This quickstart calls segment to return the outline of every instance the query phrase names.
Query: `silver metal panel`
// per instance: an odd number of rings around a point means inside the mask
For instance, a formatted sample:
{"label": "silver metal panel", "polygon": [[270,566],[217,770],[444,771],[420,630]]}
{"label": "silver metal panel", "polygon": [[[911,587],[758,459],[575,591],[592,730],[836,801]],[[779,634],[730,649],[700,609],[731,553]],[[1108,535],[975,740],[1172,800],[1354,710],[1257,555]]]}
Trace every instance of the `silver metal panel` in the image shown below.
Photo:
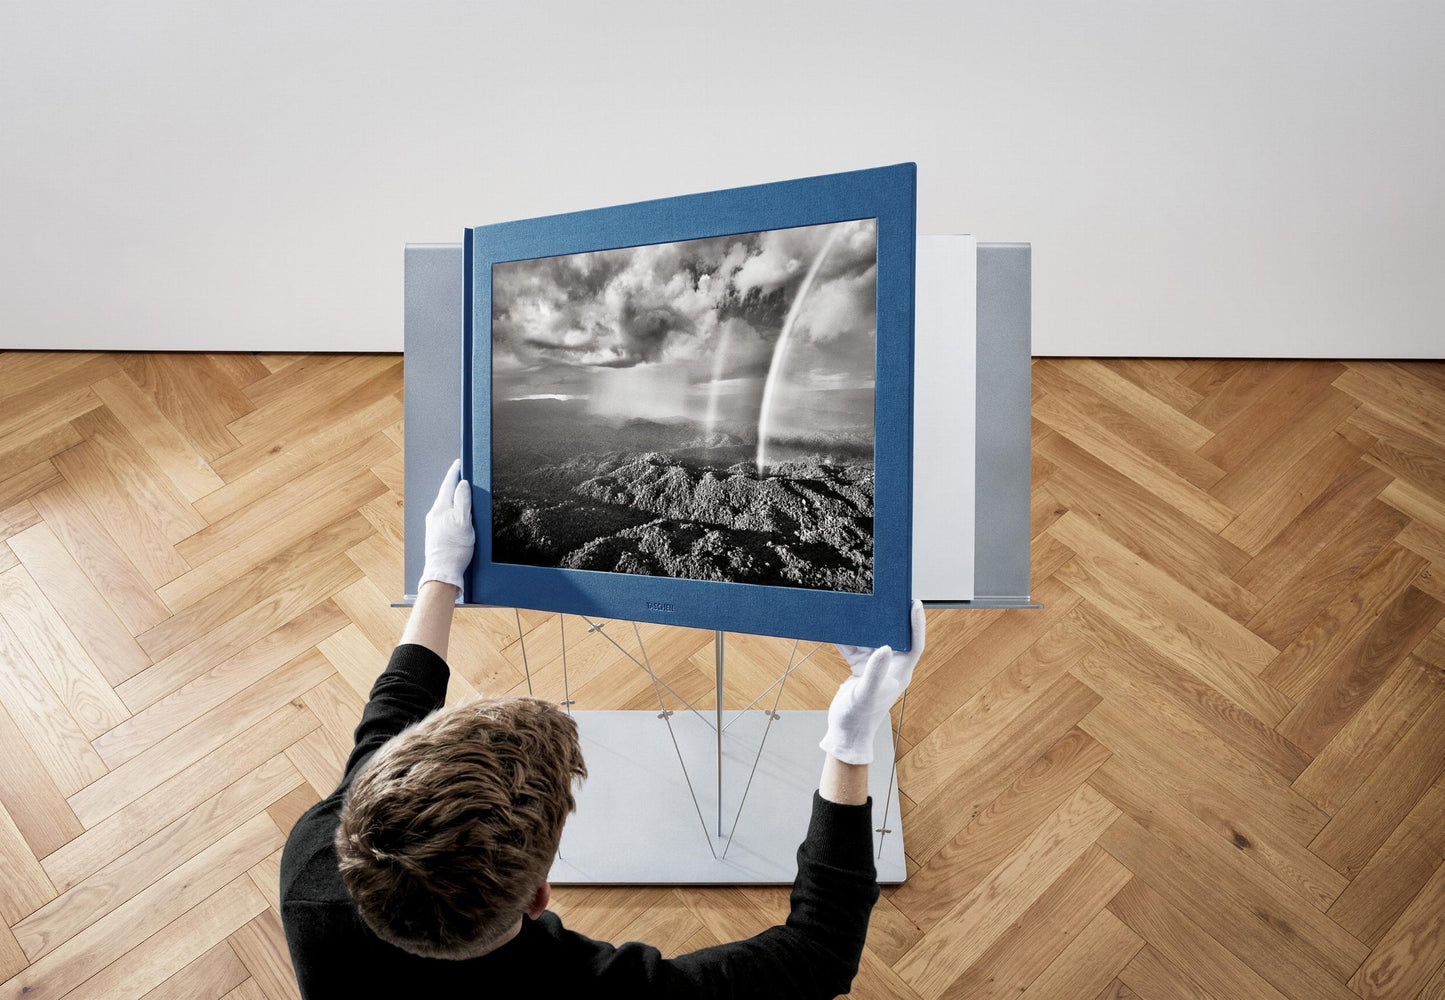
{"label": "silver metal panel", "polygon": [[[975,597],[990,607],[1029,607],[1031,453],[1030,442],[1031,370],[1031,245],[1021,243],[980,243],[977,264],[977,348],[975,540]],[[973,606],[976,602],[961,602],[958,606]]]}
{"label": "silver metal panel", "polygon": [[404,375],[405,415],[404,593],[408,602],[414,600],[423,565],[425,516],[445,472],[461,451],[461,363],[464,289],[463,254],[460,244],[408,245],[405,249]]}
{"label": "silver metal panel", "polygon": [[[721,826],[719,835],[715,732],[704,717],[680,710],[665,720],[656,712],[574,711],[590,776],[579,791],[577,811],[569,818],[549,880],[555,884],[791,884],[796,876],[796,851],[805,836],[824,757],[818,746],[827,725],[827,712],[784,711],[768,729],[768,712],[724,713]],[[902,883],[906,876],[896,783],[892,790],[886,834],[879,832],[894,762],[890,729],[882,727],[875,742],[875,760],[869,772],[878,878],[884,884]],[[690,791],[667,728],[669,721],[692,783]],[[758,747],[767,728],[765,751],[758,757]],[[758,764],[749,789],[748,778],[756,758]],[[740,817],[737,809],[747,791]]]}

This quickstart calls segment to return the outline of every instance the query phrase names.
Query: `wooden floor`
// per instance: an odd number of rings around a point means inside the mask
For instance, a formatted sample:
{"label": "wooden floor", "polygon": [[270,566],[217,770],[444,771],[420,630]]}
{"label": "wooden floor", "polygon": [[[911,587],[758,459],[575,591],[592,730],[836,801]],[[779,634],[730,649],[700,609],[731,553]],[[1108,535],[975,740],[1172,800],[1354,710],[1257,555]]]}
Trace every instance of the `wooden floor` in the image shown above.
{"label": "wooden floor", "polygon": [[[1066,360],[1035,363],[1033,592],[1043,611],[930,613],[930,644],[907,703],[900,774],[911,880],[880,899],[854,996],[946,998],[1445,998],[1445,364]],[[367,689],[399,634],[402,460],[401,360],[397,357],[9,353],[0,358],[0,997],[295,997],[276,909],[279,849],[293,818],[334,785]],[[571,927],[609,940],[642,939],[673,953],[754,933],[786,913],[785,889],[559,889],[554,907]],[[452,697],[526,690],[512,614],[462,613],[455,632]],[[608,639],[568,622],[570,694],[584,707],[648,708],[652,685]],[[707,633],[645,628],[650,659],[680,696],[708,705],[713,660]],[[731,702],[740,707],[780,672],[788,643],[730,637]],[[523,614],[532,677],[542,695],[562,699],[556,616]],[[783,707],[824,708],[844,668],[827,647],[787,685]]]}

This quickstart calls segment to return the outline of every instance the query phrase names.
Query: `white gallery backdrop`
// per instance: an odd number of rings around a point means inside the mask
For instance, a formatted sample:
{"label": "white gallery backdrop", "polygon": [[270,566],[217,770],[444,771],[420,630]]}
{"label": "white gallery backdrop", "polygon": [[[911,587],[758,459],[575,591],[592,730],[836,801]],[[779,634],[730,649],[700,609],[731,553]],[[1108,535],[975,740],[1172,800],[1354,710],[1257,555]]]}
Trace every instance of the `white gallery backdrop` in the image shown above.
{"label": "white gallery backdrop", "polygon": [[0,0],[0,348],[399,351],[402,343],[402,245],[460,241],[463,226],[908,160],[919,162],[919,231],[1034,244],[1034,346],[1036,354],[1445,357],[1445,2],[1412,2],[1024,2],[1020,3],[678,2],[71,2]]}

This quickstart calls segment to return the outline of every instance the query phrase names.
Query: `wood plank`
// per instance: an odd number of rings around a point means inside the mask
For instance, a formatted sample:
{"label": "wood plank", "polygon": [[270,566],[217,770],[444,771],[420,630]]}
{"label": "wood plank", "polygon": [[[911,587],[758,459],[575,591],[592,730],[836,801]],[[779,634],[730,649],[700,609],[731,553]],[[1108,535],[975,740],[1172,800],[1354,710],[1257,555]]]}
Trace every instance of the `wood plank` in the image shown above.
{"label": "wood plank", "polygon": [[1398,411],[1385,411],[1367,405],[1361,407],[1349,422],[1373,440],[1366,457],[1374,465],[1437,496],[1445,495],[1445,461],[1441,457],[1444,446],[1416,432]]}
{"label": "wood plank", "polygon": [[10,546],[42,595],[109,685],[115,685],[148,666],[150,660],[92,582],[88,573],[75,561],[46,524],[36,524],[10,539]]}
{"label": "wood plank", "polygon": [[1151,949],[1221,1000],[1249,997],[1253,1000],[1283,1000],[1283,995],[1231,950],[1223,945],[1141,878],[1135,877],[1108,903],[1108,909],[1148,942]]}
{"label": "wood plank", "polygon": [[1396,539],[1399,544],[1431,562],[1435,568],[1445,567],[1445,532],[1440,531],[1422,522],[1412,520]]}
{"label": "wood plank", "polygon": [[1445,768],[1445,700],[1436,699],[1421,715],[1310,844],[1311,851],[1349,877],[1356,876]]}
{"label": "wood plank", "polygon": [[1088,846],[1014,923],[1008,926],[942,994],[943,1000],[1011,1000],[1023,992],[1074,939],[1078,929],[1097,913],[1130,880],[1130,873],[1098,846]]}
{"label": "wood plank", "polygon": [[40,522],[40,517],[33,504],[26,500],[0,510],[0,540],[7,540]]}
{"label": "wood plank", "polygon": [[1354,522],[1390,481],[1389,475],[1363,461],[1357,461],[1315,498],[1235,574],[1235,579],[1243,586],[1266,600],[1279,591],[1290,579],[1298,576],[1306,565],[1340,533],[1341,529]]}
{"label": "wood plank", "polygon": [[[1178,844],[1160,839],[1127,816],[1122,816],[1099,837],[1100,845],[1137,876],[1165,895],[1193,922],[1236,954],[1260,976],[1292,1000],[1351,1000],[1352,995],[1341,982],[1354,966],[1338,975],[1342,955],[1321,955],[1289,925],[1275,926],[1271,917],[1259,915],[1233,896],[1228,887],[1219,884],[1178,850]],[[1358,955],[1361,945],[1351,952]]]}
{"label": "wood plank", "polygon": [[[1341,398],[1353,408],[1353,402],[1344,394],[1330,388],[1330,383],[1344,370],[1338,363],[1297,360],[1284,363],[1278,377],[1265,383],[1234,409],[1222,423],[1208,423],[1215,431],[1214,437],[1199,448],[1200,456],[1226,470],[1257,466],[1266,461],[1299,449],[1281,448],[1280,437],[1302,423],[1310,423],[1309,409],[1323,401]],[[1343,413],[1329,428],[1345,419]]]}
{"label": "wood plank", "polygon": [[402,383],[400,357],[393,357],[370,377],[343,395],[329,394],[318,401],[308,401],[303,411],[293,415],[276,407],[268,407],[267,422],[248,427],[246,443],[212,463],[217,472],[229,482],[285,451],[289,446],[325,428],[355,417],[370,405],[397,392]]}
{"label": "wood plank", "polygon": [[1117,815],[1117,809],[1091,789],[1083,785],[982,882],[949,910],[949,914],[894,967],[900,976],[924,997],[936,997],[965,970],[1069,868]]}
{"label": "wood plank", "polygon": [[1293,698],[1302,698],[1324,681],[1331,663],[1368,631],[1381,613],[1402,595],[1428,563],[1396,544],[1387,544],[1354,579],[1261,674],[1261,678]]}
{"label": "wood plank", "polygon": [[[159,987],[182,972],[188,965],[218,946],[229,948],[225,935],[244,923],[258,908],[264,911],[264,903],[245,877],[236,879],[177,918],[65,997],[69,1000],[136,1000],[153,987]],[[232,951],[227,972],[228,978],[234,981],[239,963]]]}
{"label": "wood plank", "polygon": [[1337,654],[1324,668],[1321,681],[1298,702],[1277,728],[1280,733],[1307,753],[1318,754],[1363,705],[1416,644],[1445,617],[1445,606],[1413,587],[1409,587],[1377,616],[1373,623]]}
{"label": "wood plank", "polygon": [[[1066,587],[1048,578],[1035,587],[1034,598],[1045,606],[1038,610],[1009,611],[988,620],[985,627],[972,635],[961,645],[956,641],[964,636],[944,637],[919,664],[910,687],[912,707],[904,719],[903,736],[916,743],[985,685],[989,679],[1006,667],[1059,621],[1063,615],[1078,599]],[[929,670],[922,669],[930,659]]]}
{"label": "wood plank", "polygon": [[108,768],[115,769],[163,740],[179,728],[190,723],[229,698],[243,693],[347,624],[347,619],[331,602],[325,601],[285,623],[259,640],[158,700],[92,742]]}
{"label": "wood plank", "polygon": [[350,358],[346,355],[332,354],[307,354],[296,356],[292,361],[281,368],[273,370],[244,387],[243,392],[256,407],[265,407],[301,390],[323,387]]}
{"label": "wood plank", "polygon": [[138,712],[227,659],[240,653],[252,643],[315,606],[333,603],[325,594],[334,590],[335,576],[329,565],[326,573],[309,575],[300,586],[281,591],[210,631],[119,685],[116,691],[129,708]]}
{"label": "wood plank", "polygon": [[1290,526],[1314,500],[1327,491],[1336,480],[1358,464],[1370,442],[1348,427],[1345,432],[1329,430],[1313,445],[1302,441],[1299,458],[1290,465],[1288,455],[1282,458],[1283,469],[1271,481],[1249,494],[1240,493],[1235,504],[1240,514],[1220,535],[1252,555],[1257,555],[1271,541]]}
{"label": "wood plank", "polygon": [[1145,941],[1105,908],[1097,914],[1022,995],[1022,1000],[1067,1000],[1080,996],[1088,996],[1107,987],[1144,946]]}
{"label": "wood plank", "polygon": [[1151,425],[1180,448],[1196,450],[1213,436],[1213,430],[1194,421],[1182,412],[1194,403],[1181,407],[1165,397],[1198,401],[1198,394],[1184,388],[1171,378],[1164,378],[1151,371],[1147,363],[1114,359],[1099,360],[1081,358],[1058,364],[1057,371],[1077,384],[1086,386],[1121,409]]}
{"label": "wood plank", "polygon": [[[321,795],[302,777],[298,784],[286,795],[267,806],[267,811],[279,829],[288,834],[302,815],[321,800]],[[275,904],[279,910],[280,904],[278,899]]]}
{"label": "wood plank", "polygon": [[324,679],[332,668],[320,654],[312,650],[297,657],[247,689],[231,697],[71,796],[67,801],[86,827],[91,827],[181,771]]}
{"label": "wood plank", "polygon": [[1186,384],[1203,394],[1203,400],[1187,414],[1198,423],[1217,431],[1226,426],[1251,404],[1265,394],[1291,371],[1293,363],[1286,361],[1221,361],[1207,362]]}
{"label": "wood plank", "polygon": [[1445,670],[1413,656],[1406,656],[1393,666],[1385,680],[1348,722],[1344,725],[1293,783],[1294,790],[1326,812],[1336,813],[1361,783],[1367,779],[1395,744],[1428,707],[1445,695]]}
{"label": "wood plank", "polygon": [[1146,944],[1119,974],[1119,981],[1135,992],[1143,1000],[1220,1000],[1186,975],[1151,947]]}
{"label": "wood plank", "polygon": [[[62,997],[243,874],[247,868],[279,846],[282,838],[269,817],[261,813],[76,935],[0,987],[0,999],[43,1000]],[[261,898],[247,879],[243,891]]]}
{"label": "wood plank", "polygon": [[9,399],[63,375],[85,369],[88,373],[79,384],[88,384],[95,379],[94,375],[97,365],[104,365],[103,355],[95,352],[11,351],[0,352],[0,399]]}
{"label": "wood plank", "polygon": [[143,996],[142,1000],[217,1000],[249,977],[246,968],[237,957],[227,941],[222,940]]}
{"label": "wood plank", "polygon": [[111,455],[94,441],[87,441],[55,457],[54,462],[76,494],[152,589],[157,588],[187,571],[188,565],[175,551],[167,534],[167,526],[177,522],[155,520],[151,510],[142,506],[130,493],[130,477],[117,473],[111,466]]}
{"label": "wood plank", "polygon": [[952,714],[925,735],[901,761],[900,779],[906,782],[910,795],[917,799],[929,798],[960,768],[967,767],[981,748],[1025,711],[1035,699],[1092,647],[1072,630],[1056,625],[991,679]]}
{"label": "wood plank", "polygon": [[0,882],[0,924],[12,926],[56,896],[56,891],[7,809],[0,803],[0,861],[6,876]]}
{"label": "wood plank", "polygon": [[1105,358],[1097,361],[1111,371],[1129,380],[1181,413],[1187,413],[1203,399],[1200,393],[1179,381],[1179,376],[1183,375],[1188,363],[1180,362],[1176,371],[1167,359],[1135,359]]}
{"label": "wood plank", "polygon": [[1047,394],[1033,406],[1034,415],[1060,435],[1107,464],[1185,516],[1198,522],[1210,531],[1221,531],[1235,516],[1234,511],[1194,484],[1180,477],[1122,439],[1092,426],[1086,416],[1066,401]]}
{"label": "wood plank", "polygon": [[52,487],[60,481],[60,474],[51,460],[45,459],[26,467],[12,466],[8,468],[19,469],[12,475],[5,476],[0,472],[0,507],[8,508],[28,499],[43,490]]}
{"label": "wood plank", "polygon": [[1381,365],[1355,365],[1338,377],[1333,384],[1383,415],[1390,414],[1405,422],[1412,431],[1445,448],[1445,406],[1440,398],[1445,395],[1425,381],[1414,377],[1408,370]]}
{"label": "wood plank", "polygon": [[64,892],[13,926],[17,938],[32,963],[58,948],[76,934],[138,895],[141,891],[247,822],[303,781],[300,776],[279,754],[194,809],[179,817],[82,880],[69,885]]}
{"label": "wood plank", "polygon": [[1127,443],[1159,466],[1199,488],[1207,489],[1224,475],[1224,470],[1197,454],[1195,449],[1209,439],[1212,432],[1167,407],[1155,408],[1174,415],[1174,420],[1143,416],[1119,405],[1088,380],[1077,363],[1061,363],[1052,359],[1040,359],[1033,365],[1034,383],[1049,397],[1068,406],[1092,423],[1094,431]]}
{"label": "wood plank", "polygon": [[[280,892],[280,877],[281,858],[285,848],[276,851],[248,870],[248,875],[267,900],[269,906],[279,912],[281,907]],[[309,789],[309,785],[303,782],[301,788]],[[284,830],[289,833],[289,826]],[[279,824],[277,829],[282,829]]]}
{"label": "wood plank", "polygon": [[272,394],[261,405],[230,423],[227,428],[243,444],[278,435],[287,427],[303,423],[318,411],[333,408],[378,377],[399,368],[401,359],[395,355],[352,355],[339,357],[338,362],[327,371],[324,377],[292,385],[290,390]]}
{"label": "wood plank", "polygon": [[164,415],[149,396],[142,392],[123,372],[94,384],[92,388],[103,401],[114,418],[139,445],[185,500],[193,501],[224,485],[197,449]]}
{"label": "wood plank", "polygon": [[[1058,679],[1022,713],[975,754],[972,765],[958,770],[939,786],[937,793],[908,817],[908,854],[924,865],[1004,792],[1020,773],[1028,769],[1098,704],[1098,695],[1066,674]],[[906,770],[900,776],[901,787],[907,788]],[[916,914],[910,914],[916,922],[923,923]]]}
{"label": "wood plank", "polygon": [[26,964],[25,956],[16,943],[7,926],[0,922],[0,976],[8,979],[23,969]]}
{"label": "wood plank", "polygon": [[1360,514],[1330,540],[1288,581],[1280,588],[1248,623],[1249,629],[1282,650],[1298,640],[1308,627],[1335,601],[1348,598],[1364,570],[1375,560],[1394,550],[1391,541],[1408,519],[1380,501],[1371,501]]}
{"label": "wood plank", "polygon": [[343,743],[335,738],[323,728],[318,728],[286,749],[286,756],[311,786],[322,794],[328,795],[338,787],[344,774],[346,760],[354,744],[349,740]]}
{"label": "wood plank", "polygon": [[62,483],[33,497],[31,501],[52,531],[110,605],[119,619],[132,634],[140,633],[169,615],[169,611],[139,571],[85,504],[80,495],[69,483]]}
{"label": "wood plank", "polygon": [[178,612],[192,605],[268,560],[299,545],[303,540],[334,522],[351,516],[361,504],[385,492],[385,487],[366,469],[330,485],[301,506],[277,518],[265,532],[251,537],[243,544],[221,552],[187,572],[158,587],[157,593],[171,611]]}
{"label": "wood plank", "polygon": [[1204,816],[1216,816],[1236,830],[1254,829],[1253,842],[1307,842],[1323,828],[1331,817],[1297,794],[1279,778],[1238,754],[1225,742],[1196,734],[1197,743],[1175,744],[1171,725],[1134,711],[1131,707],[1104,699],[1079,725],[1117,756],[1169,787],[1176,798]]}
{"label": "wood plank", "polygon": [[0,746],[6,749],[0,756],[0,805],[6,809],[35,857],[43,857],[80,833],[83,828],[35,752],[16,725],[0,699]]}
{"label": "wood plank", "polygon": [[[1210,488],[1211,495],[1240,513],[1249,512],[1248,525],[1232,526],[1240,536],[1229,539],[1249,551],[1256,552],[1269,537],[1267,519],[1262,526],[1252,523],[1264,519],[1268,504],[1283,499],[1299,510],[1325,485],[1309,474],[1314,470],[1300,464],[1301,456],[1314,452],[1341,468],[1359,457],[1370,444],[1370,439],[1347,427],[1337,431],[1358,405],[1345,394],[1331,391],[1312,400],[1251,453],[1247,462],[1238,465]],[[1281,477],[1291,477],[1297,485],[1277,487]],[[1300,489],[1310,495],[1297,498],[1292,495],[1292,489]]]}
{"label": "wood plank", "polygon": [[1420,800],[1327,912],[1339,925],[1370,946],[1376,946],[1445,859],[1445,786],[1437,782]]}
{"label": "wood plank", "polygon": [[1088,603],[1084,601],[1069,612],[1066,620],[1099,651],[1097,655],[1082,658],[1070,668],[1074,675],[1105,697],[1115,697],[1166,716],[1185,739],[1199,739],[1207,745],[1213,742],[1198,729],[1201,725],[1220,740],[1265,769],[1287,780],[1294,780],[1310,762],[1310,758],[1273,729],[1188,671],[1183,670]]}
{"label": "wood plank", "polygon": [[226,485],[196,502],[196,509],[210,521],[217,521],[268,495],[332,456],[356,446],[376,432],[378,427],[402,415],[402,404],[393,396],[385,396],[353,415],[350,419],[320,428],[310,437],[294,438],[266,460],[228,481]]}
{"label": "wood plank", "polygon": [[0,613],[43,677],[85,736],[92,738],[126,719],[129,713],[98,668],[22,565],[0,574]]}
{"label": "wood plank", "polygon": [[1245,622],[1258,610],[1261,601],[1230,578],[1250,558],[1242,550],[1163,505],[1129,481],[1060,437],[1045,446],[1057,458],[1058,468],[1049,488],[1067,508],[1086,515],[1104,532],[1240,622]]}
{"label": "wood plank", "polygon": [[[1254,674],[1275,657],[1275,649],[1223,614],[1081,521],[1075,521],[1064,528],[1066,543],[1085,545],[1091,550],[1060,570],[1055,577],[1177,665],[1189,671],[1268,724],[1274,724],[1288,712],[1292,702]],[[1071,513],[1049,530],[1055,532],[1070,521]]]}
{"label": "wood plank", "polygon": [[1445,921],[1445,865],[1441,865],[1348,982],[1349,986],[1365,1000],[1385,1000],[1389,998],[1414,998],[1436,971],[1445,965],[1445,934],[1440,933]]}
{"label": "wood plank", "polygon": [[222,1000],[267,1000],[266,996],[254,979],[248,978],[239,986]]}
{"label": "wood plank", "polygon": [[327,598],[356,580],[359,572],[343,553],[373,531],[363,516],[354,513],[303,539],[296,547],[282,552],[261,563],[194,604],[136,637],[147,654],[160,660],[199,639],[216,628],[257,607],[274,601],[294,608],[306,600]]}
{"label": "wood plank", "polygon": [[104,404],[90,388],[91,384],[116,373],[115,362],[107,357],[97,357],[9,397],[0,418],[0,454],[11,452],[52,431],[57,425],[74,419]]}
{"label": "wood plank", "polygon": [[244,544],[255,535],[267,531],[288,513],[311,502],[314,497],[321,495],[335,482],[365,471],[372,465],[397,451],[394,445],[382,435],[375,434],[266,495],[212,523],[177,544],[177,550],[192,566],[199,566],[227,550]]}
{"label": "wood plank", "polygon": [[119,364],[137,387],[147,394],[170,423],[183,433],[208,462],[237,448],[239,443],[226,428],[226,423],[251,410],[254,406],[230,381],[219,374],[202,355],[134,354],[118,355]]}
{"label": "wood plank", "polygon": [[229,942],[269,1000],[301,1000],[279,916],[268,907],[248,923],[230,935]]}
{"label": "wood plank", "polygon": [[270,369],[253,353],[227,352],[207,355],[214,369],[233,384],[244,392],[249,386],[271,374]]}
{"label": "wood plank", "polygon": [[128,802],[124,807],[42,859],[42,865],[58,889],[64,891],[193,811],[203,823],[205,816],[241,811],[252,796],[263,795],[272,782],[284,783],[302,780],[282,754],[285,748],[317,727],[318,722],[308,711],[288,702],[263,720],[151,790]]}
{"label": "wood plank", "polygon": [[[1072,729],[1019,774],[960,831],[902,885],[891,897],[892,905],[922,931],[932,930],[954,904],[970,891],[1077,789],[1109,755],[1106,749],[1078,729]],[[904,820],[911,839],[911,815]]]}
{"label": "wood plank", "polygon": [[1407,481],[1396,479],[1380,493],[1380,499],[1411,518],[1421,521],[1438,531],[1445,532],[1445,498],[1435,496],[1423,489]]}
{"label": "wood plank", "polygon": [[1237,901],[1265,919],[1281,919],[1310,947],[1321,952],[1336,952],[1352,965],[1342,970],[1341,979],[1364,957],[1367,947],[1339,928],[1324,912],[1346,887],[1346,880],[1302,849],[1289,854],[1279,850],[1264,849],[1239,828],[1258,829],[1246,813],[1242,823],[1206,821],[1176,799],[1169,788],[1146,771],[1115,757],[1096,770],[1088,782],[1138,824],[1172,847],[1214,885],[1229,887]]}
{"label": "wood plank", "polygon": [[42,673],[19,639],[4,620],[0,618],[0,661],[7,667],[0,671],[0,704],[4,705],[24,741],[37,756],[57,788],[67,795],[106,774],[104,765],[92,749],[84,732],[46,681]]}

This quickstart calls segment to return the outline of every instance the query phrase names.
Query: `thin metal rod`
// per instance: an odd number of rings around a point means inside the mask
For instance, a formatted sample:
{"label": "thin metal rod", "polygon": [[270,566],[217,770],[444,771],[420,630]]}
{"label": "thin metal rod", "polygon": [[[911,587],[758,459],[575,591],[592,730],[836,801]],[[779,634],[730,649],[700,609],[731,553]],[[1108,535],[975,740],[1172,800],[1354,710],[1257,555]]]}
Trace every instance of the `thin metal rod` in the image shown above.
{"label": "thin metal rod", "polygon": [[[715,729],[713,723],[704,716],[684,698],[674,690],[664,681],[656,676],[649,666],[640,661],[603,630],[597,631],[637,666],[652,677],[655,684],[659,684],[695,715],[710,729]],[[584,616],[579,616],[591,626],[591,620]],[[633,622],[635,628],[637,622]]]}
{"label": "thin metal rod", "polygon": [[722,823],[722,774],[723,764],[722,741],[723,725],[722,721],[723,699],[724,643],[725,633],[719,629],[715,634],[715,670],[716,684],[715,697],[717,757],[717,833],[720,838],[723,832]]}
{"label": "thin metal rod", "polygon": [[566,651],[565,626],[564,615],[559,613],[559,625],[561,632],[561,647],[564,682],[564,699],[563,704],[569,717],[572,715],[571,709],[572,701],[570,697],[570,688],[568,678]]}
{"label": "thin metal rod", "polygon": [[890,770],[882,821],[878,831],[880,835],[879,842],[878,857],[882,858],[883,848],[883,841],[887,834],[892,831],[888,827],[888,815],[891,803],[891,798],[898,762],[898,742],[900,737],[903,717],[906,708],[907,692],[906,687],[899,704],[899,712],[897,728],[893,732],[894,755],[893,766]]}
{"label": "thin metal rod", "polygon": [[702,813],[670,721],[671,711],[666,708],[656,676],[650,666],[650,659],[647,654],[636,622],[634,620],[633,627],[636,640],[643,657],[648,675],[652,678],[654,691],[659,700],[660,716],[666,724],[686,783],[710,851],[716,861],[717,856]]}
{"label": "thin metal rod", "polygon": [[[769,692],[775,686],[786,680],[789,674],[800,667],[819,650],[823,644],[819,643],[800,660],[791,664],[782,676],[767,687],[742,710],[735,715],[724,727],[724,731],[740,718]],[[797,644],[795,641],[794,651]]]}
{"label": "thin metal rod", "polygon": [[778,718],[777,710],[785,685],[786,678],[791,671],[792,663],[797,651],[798,642],[796,639],[790,655],[789,667],[785,672],[779,685],[773,708],[768,714],[768,720],[743,792],[722,856],[724,860],[737,829],[741,814],[757,767],[773,722]]}
{"label": "thin metal rod", "polygon": [[520,616],[519,609],[514,608],[519,639],[520,646],[524,662],[524,668],[529,696],[533,696],[533,690],[529,664],[525,647],[525,641]]}

